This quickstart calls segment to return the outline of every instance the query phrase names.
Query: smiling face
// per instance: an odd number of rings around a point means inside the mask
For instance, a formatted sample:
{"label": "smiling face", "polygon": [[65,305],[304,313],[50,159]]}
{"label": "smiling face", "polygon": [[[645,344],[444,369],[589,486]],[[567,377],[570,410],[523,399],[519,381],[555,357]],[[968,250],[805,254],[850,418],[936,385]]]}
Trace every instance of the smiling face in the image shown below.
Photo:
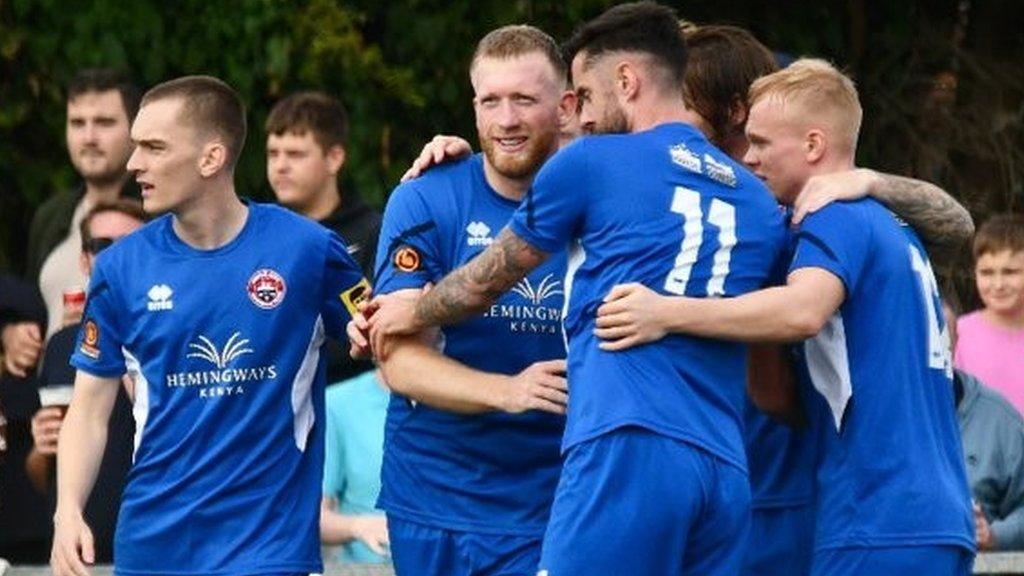
{"label": "smiling face", "polygon": [[558,78],[554,68],[540,52],[531,52],[518,56],[506,58],[479,57],[471,69],[471,79],[475,90],[474,105],[478,135],[487,162],[498,174],[511,179],[532,178],[546,159],[557,149],[559,130],[559,102],[564,81]]}
{"label": "smiling face", "polygon": [[115,181],[124,174],[126,162],[133,149],[129,135],[129,121],[120,94],[116,89],[100,92],[88,92],[80,94],[67,102],[66,139],[72,164],[85,181],[103,184]]}
{"label": "smiling face", "polygon": [[792,204],[811,174],[809,165],[805,159],[806,134],[803,124],[794,118],[794,111],[777,98],[767,97],[757,101],[751,108],[746,126],[749,147],[743,157],[743,161],[751,171],[766,183],[780,203]]}
{"label": "smiling face", "polygon": [[996,252],[987,252],[978,256],[975,268],[976,284],[981,298],[987,310],[997,316],[1009,319],[1019,319],[1024,316],[1024,251],[1014,251],[1006,249]]}
{"label": "smiling face", "polygon": [[128,162],[128,170],[134,173],[142,192],[144,209],[149,213],[179,212],[199,196],[202,182],[199,166],[202,149],[201,134],[188,122],[181,121],[183,102],[180,98],[163,98],[144,105],[140,110],[132,127],[131,136],[137,147]]}

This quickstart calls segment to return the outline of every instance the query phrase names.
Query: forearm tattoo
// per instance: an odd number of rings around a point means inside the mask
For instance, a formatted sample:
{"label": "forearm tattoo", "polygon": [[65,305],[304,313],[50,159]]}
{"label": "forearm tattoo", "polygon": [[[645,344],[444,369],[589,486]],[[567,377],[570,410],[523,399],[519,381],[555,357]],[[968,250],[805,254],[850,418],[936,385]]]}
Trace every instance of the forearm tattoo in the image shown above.
{"label": "forearm tattoo", "polygon": [[423,326],[439,326],[453,324],[482,312],[496,300],[547,258],[548,254],[535,248],[505,228],[488,248],[477,257],[449,274],[430,291],[418,301],[415,313],[417,321]]}
{"label": "forearm tattoo", "polygon": [[942,266],[950,265],[974,235],[974,224],[969,212],[951,196],[939,187],[925,181],[887,174],[880,174],[882,181],[874,195],[911,226],[919,234],[927,249],[933,263]]}

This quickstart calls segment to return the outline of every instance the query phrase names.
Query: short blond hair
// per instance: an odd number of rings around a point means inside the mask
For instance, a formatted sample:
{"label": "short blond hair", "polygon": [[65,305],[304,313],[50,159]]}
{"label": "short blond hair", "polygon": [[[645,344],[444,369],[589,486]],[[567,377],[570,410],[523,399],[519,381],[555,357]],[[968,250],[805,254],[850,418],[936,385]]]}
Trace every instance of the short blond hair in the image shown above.
{"label": "short blond hair", "polygon": [[470,70],[471,76],[478,61],[482,58],[493,58],[501,60],[510,59],[534,53],[540,53],[550,63],[556,75],[560,82],[568,77],[567,65],[556,41],[550,36],[538,28],[528,25],[507,25],[490,32],[479,42],[471,61]]}
{"label": "short blond hair", "polygon": [[849,146],[848,153],[855,154],[863,114],[854,82],[828,62],[821,59],[801,58],[786,68],[760,78],[751,85],[749,93],[749,105],[754,106],[758,101],[768,98],[775,98],[786,104],[795,104],[799,106],[802,117],[814,123],[822,123],[835,138],[838,143]]}

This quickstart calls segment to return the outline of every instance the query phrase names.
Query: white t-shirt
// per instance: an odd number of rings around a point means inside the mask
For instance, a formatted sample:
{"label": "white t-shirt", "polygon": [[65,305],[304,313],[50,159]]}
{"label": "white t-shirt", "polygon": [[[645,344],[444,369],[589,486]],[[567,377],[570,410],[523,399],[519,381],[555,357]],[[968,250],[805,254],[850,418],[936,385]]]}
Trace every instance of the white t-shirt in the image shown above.
{"label": "white t-shirt", "polygon": [[83,198],[75,208],[68,236],[53,249],[46,258],[41,269],[39,279],[39,287],[47,309],[47,327],[45,337],[47,339],[62,327],[63,315],[63,292],[70,288],[87,286],[88,279],[83,273],[79,263],[81,248],[80,224],[84,217],[92,207],[93,203]]}

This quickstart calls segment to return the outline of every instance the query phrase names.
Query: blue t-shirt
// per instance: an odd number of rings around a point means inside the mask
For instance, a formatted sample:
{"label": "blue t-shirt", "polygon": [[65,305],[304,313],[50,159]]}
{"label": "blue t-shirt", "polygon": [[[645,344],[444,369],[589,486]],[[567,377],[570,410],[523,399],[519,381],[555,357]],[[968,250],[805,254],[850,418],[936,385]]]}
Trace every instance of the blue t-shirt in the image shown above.
{"label": "blue t-shirt", "polygon": [[[380,507],[396,517],[446,529],[501,534],[538,536],[543,533],[560,470],[559,442],[564,428],[565,417],[534,411],[516,415],[501,413],[462,415],[431,408],[395,394],[388,409]],[[519,204],[499,195],[486,183],[482,157],[478,155],[430,170],[424,176],[396,187],[385,211],[377,256],[377,293],[383,294],[436,282],[483,251],[507,222]],[[442,329],[442,353],[472,368],[495,373],[516,374],[535,362],[566,357],[561,325],[566,261],[564,249],[553,247],[551,257],[494,304],[484,315]]]}
{"label": "blue t-shirt", "polygon": [[809,408],[820,451],[817,479],[817,549],[865,546],[952,545],[974,549],[972,512],[954,408],[948,336],[940,306],[936,284],[927,256],[915,234],[876,201],[868,200],[832,204],[807,217],[801,226],[791,270],[812,267],[829,271],[841,280],[847,293],[841,307],[819,334],[804,343],[803,352],[811,383],[818,392]]}
{"label": "blue t-shirt", "polygon": [[358,299],[367,286],[341,240],[326,229],[281,208],[251,203],[245,225],[236,238],[220,248],[204,251],[188,246],[174,233],[170,214],[160,218],[115,244],[96,260],[83,327],[71,363],[81,371],[101,377],[115,377],[127,372],[135,379],[134,415],[136,420],[134,464],[129,472],[115,537],[115,569],[116,573],[245,574],[321,571],[318,525],[323,456],[324,374],[320,349],[326,335],[339,337],[349,316],[343,302]]}
{"label": "blue t-shirt", "polygon": [[[326,440],[323,489],[325,495],[334,497],[338,504],[337,512],[347,515],[384,514],[374,506],[381,490],[380,474],[383,451],[384,424],[390,395],[379,380],[377,371],[371,371],[328,387],[326,393]],[[352,540],[341,547],[338,558],[342,562],[374,563],[387,562],[386,558],[375,553],[360,540]]]}
{"label": "blue t-shirt", "polygon": [[[752,499],[752,509],[756,510],[807,506],[813,503],[814,494],[816,447],[813,434],[807,426],[796,428],[777,422],[762,412],[747,398],[744,413],[746,446]],[[771,285],[784,285],[796,239],[787,225],[786,250],[771,280]],[[794,376],[797,382],[806,379],[805,372],[797,363],[794,353]],[[798,393],[805,394],[805,386],[798,386]],[[789,352],[795,352],[794,347],[788,347]]]}
{"label": "blue t-shirt", "polygon": [[812,504],[814,499],[815,465],[816,452],[815,437],[807,428],[795,428],[775,421],[763,413],[748,400],[744,411],[745,433],[753,510],[764,509],[798,507]]}
{"label": "blue t-shirt", "polygon": [[575,238],[566,283],[571,289],[565,327],[569,343],[569,415],[563,445],[564,449],[622,426],[635,425],[694,444],[746,471],[742,421],[746,374],[746,348],[743,344],[677,335],[621,352],[602,352],[593,333],[596,310],[613,285],[636,281],[662,294],[707,297],[732,296],[761,288],[767,281],[783,246],[783,216],[775,200],[759,180],[712,145],[696,130],[684,124],[664,124],[643,133],[584,137],[557,153],[539,172],[532,191],[513,219],[512,231],[540,250],[553,251]]}

